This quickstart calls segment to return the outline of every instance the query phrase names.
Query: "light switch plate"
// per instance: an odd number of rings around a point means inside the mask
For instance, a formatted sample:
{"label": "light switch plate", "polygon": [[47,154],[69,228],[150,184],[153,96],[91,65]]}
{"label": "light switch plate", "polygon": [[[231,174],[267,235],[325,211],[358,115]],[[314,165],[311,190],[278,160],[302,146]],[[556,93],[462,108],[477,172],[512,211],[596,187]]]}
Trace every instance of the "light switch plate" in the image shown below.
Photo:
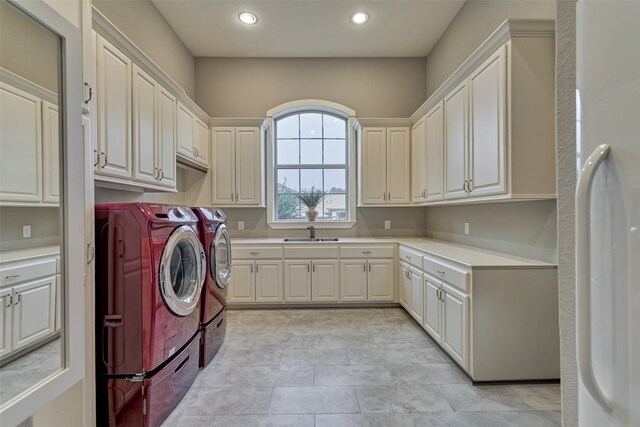
{"label": "light switch plate", "polygon": [[470,226],[468,222],[465,222],[464,225],[464,234],[467,235],[469,234]]}
{"label": "light switch plate", "polygon": [[23,227],[23,238],[30,238],[31,236],[31,227],[30,225],[26,225],[24,226]]}
{"label": "light switch plate", "polygon": [[243,221],[238,221],[238,230],[244,230],[245,226],[245,222]]}
{"label": "light switch plate", "polygon": [[391,228],[391,221],[389,220],[385,220],[384,224],[384,228],[388,230],[389,229]]}

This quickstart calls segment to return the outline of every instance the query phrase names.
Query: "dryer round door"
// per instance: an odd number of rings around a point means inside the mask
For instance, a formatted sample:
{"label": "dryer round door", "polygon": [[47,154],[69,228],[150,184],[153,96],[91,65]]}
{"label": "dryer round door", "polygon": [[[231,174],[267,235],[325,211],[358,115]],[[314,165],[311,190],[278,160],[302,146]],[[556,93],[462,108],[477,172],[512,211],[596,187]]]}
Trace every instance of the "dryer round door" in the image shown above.
{"label": "dryer round door", "polygon": [[216,230],[215,238],[212,243],[210,261],[210,268],[211,274],[217,286],[224,289],[228,286],[231,275],[231,245],[230,236],[226,226],[222,223]]}
{"label": "dryer round door", "polygon": [[184,225],[179,227],[171,234],[163,251],[160,265],[159,278],[160,289],[164,302],[175,315],[184,316],[191,314],[197,306],[206,273],[205,253],[199,240],[193,229]]}

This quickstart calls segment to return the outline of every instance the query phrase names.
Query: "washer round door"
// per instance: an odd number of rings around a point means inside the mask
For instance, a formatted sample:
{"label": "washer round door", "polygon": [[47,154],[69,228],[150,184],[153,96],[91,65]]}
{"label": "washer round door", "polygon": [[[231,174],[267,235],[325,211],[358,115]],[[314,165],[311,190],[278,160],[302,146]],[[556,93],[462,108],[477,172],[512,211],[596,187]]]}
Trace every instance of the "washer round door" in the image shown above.
{"label": "washer round door", "polygon": [[212,243],[210,261],[210,269],[212,277],[218,287],[223,289],[227,287],[229,283],[231,275],[231,242],[229,233],[225,225],[221,223],[216,230],[214,241]]}
{"label": "washer round door", "polygon": [[205,254],[202,246],[193,229],[184,225],[179,227],[171,234],[163,251],[160,265],[159,278],[160,289],[164,302],[175,315],[184,316],[191,314],[197,307],[206,272]]}

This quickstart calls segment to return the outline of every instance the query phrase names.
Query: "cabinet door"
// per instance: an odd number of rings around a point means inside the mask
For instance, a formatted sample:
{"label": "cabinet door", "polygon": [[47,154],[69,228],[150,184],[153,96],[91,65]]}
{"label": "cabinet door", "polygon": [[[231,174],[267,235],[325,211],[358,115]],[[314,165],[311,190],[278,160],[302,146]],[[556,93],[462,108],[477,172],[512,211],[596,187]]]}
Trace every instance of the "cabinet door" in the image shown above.
{"label": "cabinet door", "polygon": [[487,195],[506,193],[506,131],[505,127],[506,67],[506,46],[503,46],[485,61],[469,78],[470,113],[469,173],[471,197]]}
{"label": "cabinet door", "polygon": [[343,260],[341,263],[340,283],[341,301],[367,301],[367,281],[366,260]]}
{"label": "cabinet door", "polygon": [[98,89],[97,93],[98,109],[98,147],[102,159],[97,174],[130,179],[132,175],[131,156],[131,88],[132,65],[131,60],[111,44],[97,34],[97,73]]}
{"label": "cabinet door", "polygon": [[209,154],[208,156],[209,140],[209,130],[208,125],[201,121],[200,119],[196,118],[193,123],[194,129],[194,141],[193,143],[196,150],[196,160],[197,162],[208,166],[208,162]]}
{"label": "cabinet door", "polygon": [[42,120],[40,100],[36,97],[0,82],[0,201],[38,203],[42,202],[42,163],[41,124]]}
{"label": "cabinet door", "polygon": [[187,107],[178,102],[177,105],[177,118],[176,122],[177,130],[177,139],[176,152],[190,159],[195,159],[195,154],[193,142],[194,142],[193,126],[194,116]]}
{"label": "cabinet door", "polygon": [[369,260],[367,264],[368,276],[368,301],[394,301],[394,260]]}
{"label": "cabinet door", "polygon": [[0,356],[3,356],[12,351],[11,334],[12,329],[11,327],[12,299],[11,294],[12,296],[11,288],[0,289]]}
{"label": "cabinet door", "polygon": [[443,107],[442,101],[426,114],[426,151],[427,165],[426,169],[427,173],[426,191],[425,195],[428,202],[440,201],[444,199],[444,187],[443,183],[444,179],[443,171],[444,167],[444,130]]}
{"label": "cabinet door", "polygon": [[362,204],[385,204],[387,197],[387,158],[386,149],[387,145],[386,140],[387,136],[385,128],[363,128],[361,140],[361,156],[360,160],[361,172],[360,188]]}
{"label": "cabinet door", "polygon": [[229,302],[240,302],[244,303],[251,302],[255,302],[255,284],[254,261],[234,261],[232,265],[232,273],[228,292]]}
{"label": "cabinet door", "polygon": [[56,275],[19,285],[13,287],[12,325],[13,329],[12,338],[12,350],[17,350],[52,334],[55,329],[55,296]]}
{"label": "cabinet door", "polygon": [[236,204],[245,205],[260,205],[262,202],[262,154],[260,132],[260,128],[250,127],[235,128],[235,200]]}
{"label": "cabinet door", "polygon": [[156,96],[158,83],[134,63],[133,68],[133,106],[133,120],[132,124],[133,132],[133,178],[137,181],[156,184],[160,173],[156,140],[157,125],[156,120]]}
{"label": "cabinet door", "polygon": [[411,175],[411,163],[410,158],[411,154],[410,137],[410,133],[408,128],[387,128],[387,203],[398,204],[409,204],[411,200],[411,187],[410,183]]}
{"label": "cabinet door", "polygon": [[441,339],[441,305],[438,296],[440,286],[439,282],[432,281],[427,275],[424,280],[424,321],[423,325],[427,332],[439,343]]}
{"label": "cabinet door", "polygon": [[417,203],[424,202],[426,195],[427,184],[428,162],[426,152],[426,117],[423,117],[413,126],[411,136],[411,174],[412,202]]}
{"label": "cabinet door", "polygon": [[411,283],[410,272],[408,268],[401,265],[400,270],[400,281],[399,302],[407,311],[411,311]]}
{"label": "cabinet door", "polygon": [[229,205],[234,203],[235,199],[235,179],[236,175],[235,170],[235,131],[233,127],[227,127],[223,128],[212,128],[212,169],[211,173],[212,179],[212,201],[213,205]]}
{"label": "cabinet door", "polygon": [[312,301],[338,301],[340,296],[339,289],[339,269],[337,260],[319,260],[315,261],[312,261]]}
{"label": "cabinet door", "polygon": [[157,139],[159,158],[158,166],[160,170],[159,184],[172,188],[176,188],[176,98],[167,90],[160,86],[159,87],[157,99],[158,135]]}
{"label": "cabinet door", "polygon": [[43,153],[43,201],[46,203],[59,203],[60,197],[60,170],[59,119],[58,106],[43,100],[42,105],[42,131]]}
{"label": "cabinet door", "polygon": [[288,302],[302,302],[311,301],[311,261],[285,261],[285,292],[284,299]]}
{"label": "cabinet door", "polygon": [[468,89],[466,81],[463,82],[444,98],[444,135],[445,157],[445,195],[446,199],[455,199],[469,196],[465,189],[467,177],[467,151],[468,131],[467,127]]}
{"label": "cabinet door", "polygon": [[410,271],[411,293],[411,312],[416,320],[421,326],[423,323],[424,308],[423,291],[423,281],[422,274],[417,271],[412,270]]}
{"label": "cabinet door", "polygon": [[443,309],[442,337],[441,341],[444,349],[465,369],[468,369],[469,328],[468,324],[469,320],[468,315],[469,306],[468,297],[445,283],[443,287],[442,295],[443,301],[442,305]]}
{"label": "cabinet door", "polygon": [[283,296],[282,261],[256,261],[256,302],[283,302]]}

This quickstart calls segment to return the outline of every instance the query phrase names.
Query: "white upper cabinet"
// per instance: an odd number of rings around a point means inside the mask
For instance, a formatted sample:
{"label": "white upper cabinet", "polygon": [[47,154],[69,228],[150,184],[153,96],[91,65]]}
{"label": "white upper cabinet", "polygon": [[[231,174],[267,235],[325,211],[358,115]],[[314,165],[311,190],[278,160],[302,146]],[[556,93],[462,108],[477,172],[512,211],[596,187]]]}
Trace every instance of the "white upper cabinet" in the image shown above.
{"label": "white upper cabinet", "polygon": [[41,100],[35,96],[4,83],[0,83],[0,127],[2,134],[0,141],[0,200],[4,202],[41,203],[42,199],[42,150],[41,129],[42,125]]}
{"label": "white upper cabinet", "polygon": [[157,95],[157,118],[158,122],[157,129],[157,147],[159,156],[158,165],[160,169],[160,175],[158,183],[175,189],[177,183],[176,180],[176,99],[173,94],[159,85]]}
{"label": "white upper cabinet", "polygon": [[468,147],[468,86],[466,80],[444,97],[444,125],[445,169],[446,173],[445,186],[446,189],[445,196],[447,200],[466,197],[468,196],[466,185],[467,181]]}
{"label": "white upper cabinet", "polygon": [[195,117],[193,113],[184,105],[178,101],[177,110],[177,153],[186,157],[191,158],[195,157],[194,144],[194,128],[193,124]]}
{"label": "white upper cabinet", "polygon": [[194,130],[193,131],[193,136],[194,140],[193,144],[195,151],[195,161],[205,166],[208,166],[208,162],[209,154],[208,156],[209,144],[209,130],[208,125],[201,120],[196,118],[193,123]]}
{"label": "white upper cabinet", "polygon": [[359,200],[361,205],[383,205],[387,204],[402,205],[411,204],[411,171],[410,158],[411,154],[410,137],[410,129],[405,127],[382,128],[378,127],[362,127],[359,133],[360,137],[358,146],[360,167],[359,172]]}
{"label": "white upper cabinet", "polygon": [[99,157],[96,174],[120,178],[132,178],[131,149],[131,95],[132,61],[122,52],[98,34],[96,38],[97,42],[97,76],[98,134],[97,149]]}
{"label": "white upper cabinet", "polygon": [[428,166],[426,140],[426,117],[423,117],[413,126],[411,136],[411,177],[412,199],[412,203],[421,203],[426,199]]}
{"label": "white upper cabinet", "polygon": [[43,154],[43,201],[46,203],[58,204],[60,199],[60,169],[59,118],[58,105],[43,100],[42,105],[42,132]]}
{"label": "white upper cabinet", "polygon": [[263,191],[263,152],[260,128],[254,127],[213,127],[212,132],[212,204],[219,206],[235,205],[258,206],[263,206],[264,202]]}
{"label": "white upper cabinet", "polygon": [[506,176],[506,123],[505,119],[506,79],[506,46],[502,46],[469,76],[470,129],[469,136],[469,156],[468,191],[472,197],[505,193],[507,189]]}
{"label": "white upper cabinet", "polygon": [[186,106],[182,103],[178,101],[177,114],[177,150],[178,158],[190,165],[195,165],[200,169],[207,170],[209,163],[209,130],[208,125],[199,118]]}
{"label": "white upper cabinet", "polygon": [[434,202],[444,200],[444,125],[443,102],[440,102],[428,112],[425,118],[426,136],[426,181],[425,198],[427,202]]}

